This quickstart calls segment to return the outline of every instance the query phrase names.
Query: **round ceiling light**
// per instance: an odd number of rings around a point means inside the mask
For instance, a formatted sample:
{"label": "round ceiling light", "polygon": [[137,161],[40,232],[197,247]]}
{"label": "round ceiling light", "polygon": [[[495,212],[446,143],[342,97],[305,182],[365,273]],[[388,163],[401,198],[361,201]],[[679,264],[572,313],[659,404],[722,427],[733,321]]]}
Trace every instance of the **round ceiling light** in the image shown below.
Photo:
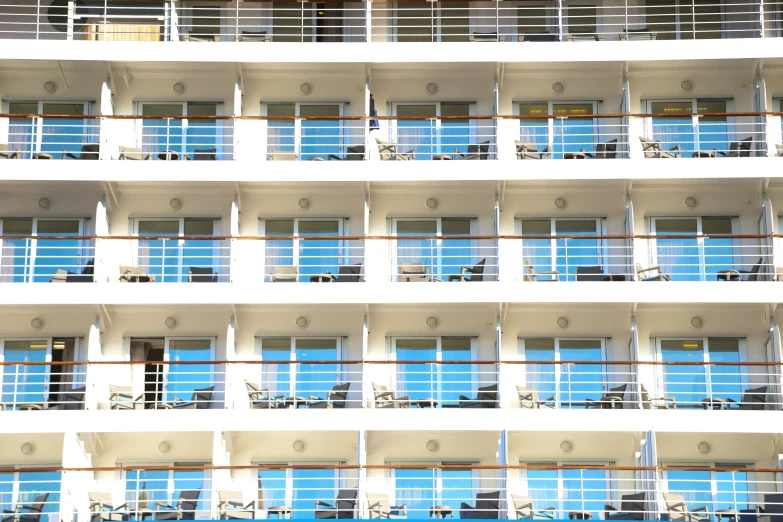
{"label": "round ceiling light", "polygon": [[703,441],[698,444],[697,448],[700,454],[707,454],[711,451],[711,447],[709,443]]}
{"label": "round ceiling light", "polygon": [[303,83],[299,86],[299,90],[301,94],[305,95],[309,95],[311,94],[313,89],[310,83]]}
{"label": "round ceiling light", "polygon": [[175,317],[167,317],[164,322],[165,327],[169,329],[174,329],[177,327],[178,323]]}
{"label": "round ceiling light", "polygon": [[181,199],[177,198],[172,198],[169,203],[169,205],[171,209],[176,211],[180,210],[183,206],[183,203]]}
{"label": "round ceiling light", "polygon": [[293,450],[297,452],[302,452],[304,451],[306,446],[303,440],[295,440],[292,445]]}
{"label": "round ceiling light", "polygon": [[565,87],[563,83],[557,82],[553,84],[551,88],[553,93],[558,95],[562,94],[565,90]]}
{"label": "round ceiling light", "polygon": [[297,205],[301,210],[306,210],[310,208],[311,204],[308,198],[302,198],[298,200]]}
{"label": "round ceiling light", "polygon": [[556,209],[562,210],[566,208],[567,204],[566,200],[564,198],[560,197],[555,199],[553,203]]}
{"label": "round ceiling light", "polygon": [[569,324],[569,320],[565,317],[559,317],[556,322],[557,327],[561,329],[565,329],[567,328]]}
{"label": "round ceiling light", "polygon": [[695,329],[701,329],[703,325],[703,319],[697,316],[695,316],[690,319],[690,323],[691,327]]}
{"label": "round ceiling light", "polygon": [[167,453],[169,452],[171,448],[171,444],[167,441],[163,441],[159,443],[158,448],[159,452],[163,453]]}
{"label": "round ceiling light", "polygon": [[50,208],[51,204],[49,198],[43,197],[38,200],[38,207],[45,210]]}
{"label": "round ceiling light", "polygon": [[561,442],[559,446],[561,450],[565,453],[569,453],[573,450],[573,445],[571,441],[565,440]]}
{"label": "round ceiling light", "polygon": [[36,330],[42,330],[44,326],[44,322],[42,318],[36,317],[31,320],[30,324],[32,328]]}
{"label": "round ceiling light", "polygon": [[439,87],[437,84],[433,83],[428,83],[426,86],[426,93],[430,95],[434,95],[438,93],[439,91]]}
{"label": "round ceiling light", "polygon": [[296,319],[295,323],[298,328],[303,329],[307,327],[308,325],[308,321],[306,317],[301,316]]}
{"label": "round ceiling light", "polygon": [[184,84],[180,82],[178,82],[173,84],[172,89],[175,94],[180,95],[184,94],[184,93],[186,89]]}
{"label": "round ceiling light", "polygon": [[31,455],[33,454],[35,450],[35,446],[31,443],[27,442],[22,445],[20,449],[22,454],[27,455]]}
{"label": "round ceiling light", "polygon": [[434,440],[428,440],[425,445],[426,449],[430,452],[437,452],[439,448],[439,444],[438,441]]}
{"label": "round ceiling light", "polygon": [[55,82],[51,81],[47,81],[46,83],[45,81],[44,88],[45,92],[50,93],[50,94],[55,93],[57,89],[57,85]]}
{"label": "round ceiling light", "polygon": [[438,200],[434,198],[428,198],[425,203],[426,207],[429,209],[433,210],[438,208],[439,204]]}
{"label": "round ceiling light", "polygon": [[425,322],[427,327],[431,328],[432,329],[437,328],[439,324],[439,320],[435,317],[431,316],[427,318]]}
{"label": "round ceiling light", "polygon": [[688,208],[692,209],[696,207],[698,203],[696,198],[691,196],[687,197],[686,197],[684,201],[684,205]]}
{"label": "round ceiling light", "polygon": [[685,80],[681,82],[680,87],[681,91],[686,92],[690,92],[693,88],[694,87],[693,83],[689,80]]}

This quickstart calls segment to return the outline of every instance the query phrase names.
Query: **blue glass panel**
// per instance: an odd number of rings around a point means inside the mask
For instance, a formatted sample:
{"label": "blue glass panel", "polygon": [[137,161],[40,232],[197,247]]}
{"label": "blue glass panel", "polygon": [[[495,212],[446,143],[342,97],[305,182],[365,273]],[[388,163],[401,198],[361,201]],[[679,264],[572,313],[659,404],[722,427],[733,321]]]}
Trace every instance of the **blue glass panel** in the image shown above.
{"label": "blue glass panel", "polygon": [[586,267],[601,266],[602,262],[599,258],[599,240],[595,238],[597,233],[595,220],[577,221],[565,221],[557,220],[556,225],[556,236],[594,236],[590,239],[568,238],[556,238],[557,252],[557,263],[556,268],[562,279],[574,281],[576,269],[581,266]]}
{"label": "blue glass panel", "polygon": [[205,474],[204,470],[174,470],[174,490],[172,493],[172,505],[179,500],[180,494],[184,491],[189,491],[198,490],[201,492],[198,499],[195,516],[196,519],[210,519],[209,508],[209,484],[205,482]]}
{"label": "blue glass panel", "polygon": [[0,512],[9,511],[13,511],[14,507],[13,500],[13,488],[15,473],[11,472],[9,473],[0,473]]}
{"label": "blue glass panel", "polygon": [[[202,150],[207,149],[217,149],[216,154],[222,153],[218,144],[221,133],[222,122],[218,121],[195,120],[191,119],[188,123],[185,152],[192,158],[196,149]],[[217,155],[215,159],[221,159]]]}
{"label": "blue glass panel", "polygon": [[[460,395],[473,397],[478,387],[490,385],[490,376],[483,374],[476,378],[479,382],[470,382],[474,379],[472,364],[442,364],[441,369],[441,391],[439,399],[440,403],[457,404]],[[470,339],[443,339],[442,361],[471,361]]]}
{"label": "blue glass panel", "polygon": [[305,237],[324,236],[325,239],[299,239],[299,263],[300,281],[305,282],[309,281],[309,277],[314,274],[323,274],[327,271],[335,275],[338,271],[342,241],[337,239],[326,239],[329,236],[337,236],[339,232],[339,222],[334,220],[327,221],[300,221],[298,225],[298,235]]}
{"label": "blue glass panel", "polygon": [[339,378],[339,364],[307,364],[307,361],[338,361],[337,344],[336,339],[297,339],[295,351],[297,363],[296,384],[296,396],[309,398],[314,395],[325,400],[328,392],[336,385]]}
{"label": "blue glass panel", "polygon": [[429,509],[436,504],[436,498],[435,494],[436,484],[435,470],[402,470],[398,469],[394,470],[395,482],[395,493],[396,505],[406,505],[408,509],[408,519],[429,519]]}
{"label": "blue glass panel", "polygon": [[430,160],[436,152],[435,120],[402,120],[397,122],[398,146],[397,152],[406,153],[412,150],[415,151],[415,156],[417,160]]}
{"label": "blue glass panel", "polygon": [[31,505],[40,495],[48,493],[43,512],[46,516],[41,519],[42,521],[53,522],[59,519],[59,510],[60,490],[61,472],[39,472],[23,472],[19,473],[19,494],[18,503],[25,505]]}
{"label": "blue glass panel", "polygon": [[[81,240],[77,239],[70,240],[66,239],[36,239],[34,282],[50,282],[58,268],[74,274],[81,272],[81,268],[87,261],[81,254]],[[43,236],[78,236],[80,232],[78,221],[53,221],[39,220],[37,227],[37,234]]]}
{"label": "blue glass panel", "polygon": [[527,477],[528,491],[533,503],[534,508],[538,510],[544,509],[548,507],[558,507],[558,470],[530,469],[527,472]]}
{"label": "blue glass panel", "polygon": [[33,151],[36,131],[32,120],[20,118],[10,118],[9,133],[8,131],[9,147],[12,150],[19,151],[21,159],[30,159]]}
{"label": "blue glass panel", "polygon": [[58,160],[64,151],[79,155],[83,144],[89,142],[86,132],[85,120],[78,118],[58,119],[48,118],[43,118],[41,152],[52,154]]}
{"label": "blue glass panel", "polygon": [[[722,365],[718,366],[713,365],[709,367],[710,374],[711,396],[724,399],[730,398],[735,401],[740,402],[742,399],[743,385],[742,387],[741,367],[739,365],[733,366]],[[737,363],[740,361],[739,356],[739,344],[737,340],[727,339],[709,339],[709,354],[711,362],[728,362]]]}
{"label": "blue glass panel", "polygon": [[609,490],[606,470],[597,469],[562,469],[563,476],[564,496],[562,508],[565,516],[572,511],[585,511],[591,513],[593,520],[599,519],[605,504],[610,503],[607,494]]}
{"label": "blue glass panel", "polygon": [[555,348],[553,339],[525,339],[525,361],[541,361],[540,363],[530,364],[526,364],[526,379],[527,387],[531,387],[537,389],[540,401],[556,395],[557,389],[555,378],[555,366],[542,361],[555,361]]}
{"label": "blue glass panel", "polygon": [[213,235],[214,225],[214,220],[185,219],[184,224],[184,236],[189,239],[183,239],[182,281],[188,281],[188,273],[191,267],[206,268],[212,269],[213,273],[218,273],[221,262],[220,256],[229,254],[220,250],[216,241],[205,239],[191,239],[194,237],[208,237]]}
{"label": "blue glass panel", "polygon": [[166,151],[173,151],[179,153],[183,153],[183,123],[181,119],[166,119],[162,120],[144,120],[142,134],[142,149],[145,154],[152,154],[154,158],[158,153]]}
{"label": "blue glass panel", "polygon": [[3,254],[2,259],[4,267],[3,272],[9,271],[11,273],[4,273],[0,274],[0,279],[4,282],[26,282],[31,271],[32,239],[3,239],[2,244]]}
{"label": "blue glass panel", "polygon": [[440,498],[438,504],[452,507],[455,513],[459,511],[460,505],[463,502],[474,505],[475,497],[473,490],[473,471],[469,470],[441,470],[442,491],[440,493]]}
{"label": "blue glass panel", "polygon": [[[5,365],[3,369],[3,403],[8,405],[29,403],[43,405],[46,389],[48,373],[48,365]],[[47,343],[43,341],[6,341],[4,351],[5,362],[10,363],[35,362],[45,362],[47,354]]]}
{"label": "blue glass panel", "polygon": [[[143,237],[138,242],[138,252],[137,257],[139,263],[146,273],[153,274],[158,282],[177,282],[181,280],[180,251],[179,239],[180,227],[179,221],[141,221],[138,227],[138,235]],[[144,236],[160,237],[171,235],[172,239],[163,238],[157,239],[143,239]]]}
{"label": "blue glass panel", "polygon": [[398,221],[396,228],[396,232],[398,237],[396,251],[398,265],[402,263],[424,263],[425,267],[429,267],[431,275],[436,273],[438,268],[437,255],[437,240],[433,239],[403,239],[407,236],[437,236],[437,222],[434,220],[423,220],[421,221]]}
{"label": "blue glass panel", "polygon": [[[289,396],[291,393],[291,387],[290,364],[284,363],[263,363],[262,368],[263,375],[262,382],[262,386],[268,389],[272,395],[282,395]],[[286,338],[282,339],[262,339],[262,361],[286,361],[290,360],[291,346],[291,339]]]}
{"label": "blue glass panel", "polygon": [[306,160],[313,157],[321,157],[325,159],[331,154],[339,154],[340,150],[341,136],[341,122],[338,120],[328,120],[324,121],[312,120],[302,120],[302,127],[301,159]]}
{"label": "blue glass panel", "polygon": [[[697,232],[697,221],[694,217],[690,219],[659,219],[655,220],[656,230],[656,255],[657,263],[665,274],[670,274],[673,280],[685,280],[696,281],[701,279],[701,249],[698,240],[695,236]],[[693,234],[693,238],[683,237],[685,238],[666,237],[667,235],[678,236],[685,236]]]}
{"label": "blue glass panel", "polygon": [[314,517],[313,510],[317,501],[321,501],[332,502],[336,495],[336,471],[327,469],[310,470],[304,469],[293,469],[293,497],[292,513],[294,519],[310,519]]}
{"label": "blue glass panel", "polygon": [[683,495],[689,510],[702,506],[707,506],[709,511],[713,511],[712,502],[710,470],[667,470],[667,476],[668,488],[669,492]]}
{"label": "blue glass panel", "polygon": [[171,500],[168,489],[168,483],[169,471],[165,470],[133,470],[126,472],[126,501],[132,514],[133,520],[142,520],[142,510],[150,510],[155,511],[157,502],[169,504]]}
{"label": "blue glass panel", "polygon": [[751,509],[750,498],[748,484],[748,473],[743,471],[716,471],[715,476],[717,483],[717,496],[715,506],[716,510],[732,509],[733,510],[744,510]]}
{"label": "blue glass panel", "polygon": [[[669,365],[663,365],[665,389],[665,396],[675,398],[678,408],[702,408],[701,401],[707,396],[707,390],[704,367],[700,365],[675,366]],[[701,340],[661,340],[661,357],[664,362],[691,362],[704,363],[703,343]]]}
{"label": "blue glass panel", "polygon": [[409,396],[413,401],[427,398],[437,398],[437,364],[404,363],[405,360],[422,361],[435,361],[437,354],[436,339],[397,339],[396,344],[396,355],[397,361],[403,364],[398,364],[397,391],[397,396]]}
{"label": "blue glass panel", "polygon": [[211,342],[207,340],[170,340],[169,345],[169,358],[172,363],[168,366],[166,402],[173,402],[175,396],[185,401],[189,401],[195,389],[205,388],[213,385],[212,373],[214,365],[208,364],[175,364],[181,361],[211,361]]}
{"label": "blue glass panel", "polygon": [[263,469],[258,471],[259,485],[259,495],[260,505],[264,510],[277,506],[289,506],[286,497],[286,469],[276,470]]}
{"label": "blue glass panel", "polygon": [[585,403],[588,398],[595,400],[599,399],[603,393],[603,372],[601,342],[592,340],[560,340],[560,361],[596,361],[596,364],[567,364],[561,366],[560,387],[560,399],[561,407],[578,408],[584,407]]}
{"label": "blue glass panel", "polygon": [[295,130],[295,122],[282,120],[270,120],[268,124],[269,132],[269,150],[276,152],[295,153],[296,149]]}
{"label": "blue glass panel", "polygon": [[467,146],[473,142],[472,135],[471,122],[467,121],[454,121],[444,120],[442,124],[439,154],[451,155],[455,154],[455,149],[463,153],[467,153]]}

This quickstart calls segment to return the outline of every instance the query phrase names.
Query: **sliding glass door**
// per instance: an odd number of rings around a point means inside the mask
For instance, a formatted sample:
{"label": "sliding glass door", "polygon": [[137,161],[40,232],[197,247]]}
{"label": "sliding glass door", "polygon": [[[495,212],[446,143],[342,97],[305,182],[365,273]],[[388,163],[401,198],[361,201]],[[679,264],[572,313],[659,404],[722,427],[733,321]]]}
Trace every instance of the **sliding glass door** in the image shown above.
{"label": "sliding glass door", "polygon": [[51,361],[52,349],[51,340],[42,339],[40,340],[10,340],[0,341],[3,359],[6,364],[3,368],[2,402],[10,409],[15,409],[35,405],[42,410],[49,391],[50,366],[46,364],[29,365],[20,363],[46,363]]}
{"label": "sliding glass door", "polygon": [[[593,519],[599,519],[605,504],[612,503],[612,492],[610,470],[598,469],[528,469],[522,471],[522,475],[526,482],[529,495],[532,499],[534,506],[541,508],[551,506],[557,509],[554,519],[566,519],[569,512],[577,511],[590,513]],[[548,463],[525,462],[520,464],[547,466],[576,466],[581,463],[568,462]],[[606,463],[586,462],[582,464],[593,466],[607,465]]]}
{"label": "sliding glass door", "polygon": [[[744,471],[719,471],[713,468],[729,467],[731,468],[744,467],[735,463],[720,463],[705,465],[701,463],[685,464],[665,464],[672,467],[679,466],[690,469],[668,469],[664,471],[665,481],[664,487],[666,491],[682,495],[689,506],[707,506],[709,512],[713,513],[719,510],[727,510],[736,511],[752,509],[749,487],[749,481],[753,481],[752,473]],[[692,469],[700,467],[704,469]]]}
{"label": "sliding glass door", "polygon": [[[394,495],[393,500],[398,505],[406,505],[408,509],[408,519],[430,519],[430,509],[434,506],[448,506],[455,512],[459,510],[462,502],[473,505],[477,479],[476,471],[469,469],[393,469]],[[446,462],[442,464],[454,464]]]}
{"label": "sliding glass door", "polygon": [[538,237],[522,240],[523,260],[537,271],[558,271],[560,281],[573,281],[578,267],[604,267],[607,263],[601,238],[604,220],[594,218],[582,219],[570,219],[519,219],[519,233],[524,236],[551,236],[551,239]]}
{"label": "sliding glass door", "polygon": [[[472,338],[456,337],[437,338],[393,338],[394,356],[397,362],[396,390],[398,395],[410,397],[412,401],[430,398],[438,401],[439,405],[449,404],[454,405],[458,403],[460,395],[473,396],[479,387],[488,383],[482,383],[469,362],[473,359],[473,342]],[[423,361],[441,361],[445,364]]]}
{"label": "sliding glass door", "polygon": [[716,39],[723,38],[723,7],[720,1],[714,0],[645,0],[646,29],[655,33],[658,40]]}
{"label": "sliding glass door", "polygon": [[[646,122],[651,131],[652,139],[660,141],[662,150],[667,150],[678,145],[684,157],[690,157],[694,152],[714,153],[715,149],[728,152],[732,135],[730,118],[724,114],[728,111],[727,100],[704,100],[690,99],[682,100],[648,101],[648,113],[654,115]],[[716,114],[711,116],[696,116],[696,114]]]}
{"label": "sliding glass door", "polygon": [[[394,218],[393,223],[393,234],[398,237],[394,245],[393,259],[394,273],[400,274],[400,268],[405,263],[422,263],[432,278],[448,280],[448,276],[459,274],[462,266],[472,267],[474,263],[473,249],[473,240],[469,239],[474,220],[463,218],[434,218],[430,219],[408,218]],[[437,239],[441,236],[446,236],[446,239]],[[459,236],[466,236],[460,240]]]}
{"label": "sliding glass door", "polygon": [[343,115],[343,103],[320,104],[292,103],[272,103],[263,105],[262,109],[270,117],[281,118],[268,120],[268,153],[276,160],[278,155],[282,158],[308,160],[315,158],[327,159],[330,154],[338,155],[342,154],[345,143],[349,144],[351,136],[345,136],[350,129],[339,117]]}
{"label": "sliding glass door", "polygon": [[[468,145],[476,142],[476,122],[470,118],[474,111],[474,103],[456,103],[436,102],[434,103],[393,103],[394,115],[400,119],[391,122],[393,127],[392,136],[396,135],[397,151],[402,152],[415,151],[417,160],[430,160],[437,156],[444,155],[453,156],[456,149],[465,154]],[[404,119],[406,118],[424,118],[422,119]]]}
{"label": "sliding glass door", "polygon": [[[314,506],[317,501],[328,502],[335,498],[338,490],[342,487],[343,483],[340,470],[330,469],[258,469],[258,508],[264,512],[264,518],[271,519],[268,509],[277,506],[291,506],[291,519],[312,519]],[[329,465],[330,463],[317,462],[312,464],[320,466]],[[290,464],[307,465],[307,462],[296,462]]]}
{"label": "sliding glass door", "polygon": [[[179,501],[180,495],[183,491],[200,491],[195,513],[185,513],[185,518],[200,520],[210,520],[211,470],[168,470],[140,469],[125,471],[125,496],[131,520],[143,520],[149,516],[149,511],[155,511],[159,509],[158,504],[175,505]],[[199,463],[154,462],[149,466],[173,466]],[[140,465],[134,462],[134,466]]]}
{"label": "sliding glass door", "polygon": [[663,273],[670,275],[673,280],[694,281],[717,280],[718,273],[725,270],[742,269],[747,259],[740,256],[735,260],[734,240],[729,235],[733,234],[734,217],[710,217],[680,218],[652,218],[652,232],[655,236],[653,250],[655,257],[652,264],[660,266]]}
{"label": "sliding glass door", "polygon": [[265,362],[261,366],[261,387],[269,389],[271,395],[284,395],[288,397],[307,397],[316,396],[325,399],[328,392],[335,386],[344,382],[342,360],[342,344],[340,338],[300,337],[283,337],[279,338],[256,338],[256,356]]}
{"label": "sliding glass door", "polygon": [[[27,219],[0,219],[0,280],[4,282],[50,282],[58,269],[74,273],[80,273],[90,258],[94,257],[91,249],[85,248],[84,240],[76,238],[84,234],[83,219],[52,219],[31,218]],[[5,239],[1,236],[32,236],[21,239]],[[62,239],[38,239],[34,236],[56,236]],[[69,235],[75,239],[66,239]]]}
{"label": "sliding glass door", "polygon": [[215,219],[186,218],[177,219],[135,219],[135,234],[141,238],[137,240],[136,265],[148,274],[155,275],[155,282],[188,282],[191,278],[191,268],[210,269],[215,276],[219,276],[221,264],[227,263],[228,253],[218,246],[218,241],[200,238],[216,235],[218,223]]}
{"label": "sliding glass door", "polygon": [[[79,155],[83,144],[94,143],[98,133],[98,120],[89,120],[85,118],[89,110],[89,103],[81,102],[9,102],[8,113],[15,116],[10,117],[8,136],[10,149],[19,152],[21,157],[29,159],[37,152],[49,154],[55,159],[60,159],[63,151]],[[30,114],[42,114],[44,117],[31,117]]]}
{"label": "sliding glass door", "polygon": [[222,110],[222,105],[214,103],[184,102],[180,103],[142,103],[141,108],[141,115],[150,118],[141,121],[141,145],[144,153],[156,156],[161,155],[165,158],[166,151],[174,153],[181,159],[187,156],[191,158],[201,159],[213,149],[218,160],[223,153],[223,137],[222,120],[217,119]]}
{"label": "sliding glass door", "polygon": [[520,141],[535,146],[538,153],[549,145],[552,157],[562,159],[566,154],[578,152],[582,150],[592,151],[597,141],[598,120],[589,117],[597,113],[597,102],[519,102],[518,107],[519,115],[526,117],[520,120]]}
{"label": "sliding glass door", "polygon": [[269,219],[263,221],[261,235],[269,237],[294,238],[292,239],[269,239],[265,241],[267,273],[271,273],[273,268],[279,266],[296,266],[300,282],[307,282],[312,275],[330,273],[336,275],[343,260],[344,241],[333,237],[343,235],[344,219],[307,219],[293,218],[291,219]]}
{"label": "sliding glass door", "polygon": [[[54,522],[60,519],[59,514],[59,505],[62,475],[60,471],[38,471],[34,470],[20,471],[14,471],[13,467],[0,474],[0,510],[7,514],[14,512],[17,505],[31,505],[43,495],[47,495],[41,516],[36,515],[35,519],[44,522]],[[29,468],[32,466],[18,466],[17,468]]]}

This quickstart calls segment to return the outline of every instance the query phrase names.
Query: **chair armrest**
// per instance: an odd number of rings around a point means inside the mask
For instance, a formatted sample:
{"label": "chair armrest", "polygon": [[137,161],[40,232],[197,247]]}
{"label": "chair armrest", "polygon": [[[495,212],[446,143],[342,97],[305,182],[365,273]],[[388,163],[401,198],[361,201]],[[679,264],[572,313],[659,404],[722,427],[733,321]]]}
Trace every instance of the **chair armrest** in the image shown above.
{"label": "chair armrest", "polygon": [[334,154],[329,154],[327,158],[327,160],[340,160],[343,159]]}
{"label": "chair armrest", "polygon": [[250,502],[245,506],[244,505],[244,509],[251,509],[255,510],[255,506],[256,502],[257,501],[253,500]]}
{"label": "chair armrest", "polygon": [[160,502],[160,501],[155,504],[156,507],[164,507],[170,509],[174,509],[174,507],[163,502]]}
{"label": "chair armrest", "polygon": [[322,401],[325,399],[322,399],[316,396],[311,395],[310,397],[309,395],[309,400],[313,400]]}
{"label": "chair armrest", "polygon": [[71,158],[72,159],[77,159],[77,158],[73,153],[65,151],[63,151],[61,157],[61,159]]}
{"label": "chair armrest", "polygon": [[604,509],[606,511],[617,511],[617,509],[611,505],[605,504]]}
{"label": "chair armrest", "polygon": [[653,266],[653,267],[638,269],[637,272],[638,274],[654,271],[658,271],[660,272],[661,270],[660,266]]}
{"label": "chair armrest", "polygon": [[689,511],[696,512],[697,512],[701,511],[706,512],[708,508],[706,507],[708,506],[699,506],[701,507],[694,508]]}
{"label": "chair armrest", "polygon": [[271,398],[275,399],[282,399],[286,398],[286,395],[284,394],[279,394],[281,395],[276,395]]}
{"label": "chair armrest", "polygon": [[326,502],[322,501],[316,501],[316,507],[323,507],[334,508],[335,506]]}
{"label": "chair armrest", "polygon": [[129,509],[128,508],[127,502],[113,509],[113,511],[117,512],[124,509],[125,510]]}
{"label": "chair armrest", "polygon": [[387,392],[376,393],[375,398],[378,399],[378,398],[391,397],[393,396],[393,392],[391,391],[385,391]]}
{"label": "chair armrest", "polygon": [[667,509],[670,511],[676,508],[680,508],[681,507],[686,509],[687,511],[687,505],[683,502],[679,502],[675,504],[667,504]]}

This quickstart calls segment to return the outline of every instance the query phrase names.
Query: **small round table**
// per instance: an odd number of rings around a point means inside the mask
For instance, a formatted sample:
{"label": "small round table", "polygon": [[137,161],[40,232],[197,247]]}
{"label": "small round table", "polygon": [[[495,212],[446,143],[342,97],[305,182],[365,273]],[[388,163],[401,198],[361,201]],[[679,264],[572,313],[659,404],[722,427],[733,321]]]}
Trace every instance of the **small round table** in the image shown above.
{"label": "small round table", "polygon": [[706,398],[701,401],[703,406],[704,410],[709,410],[710,408],[714,410],[725,410],[725,404],[723,399],[717,398]]}
{"label": "small round table", "polygon": [[179,153],[172,151],[162,151],[157,154],[157,159],[167,161],[175,161],[179,160]]}
{"label": "small round table", "polygon": [[[426,398],[422,399],[419,399],[412,402],[419,408],[433,408],[437,407],[438,403],[437,399],[431,398]],[[448,509],[452,509],[447,506],[436,506],[432,508],[434,509],[436,507],[442,507]]]}
{"label": "small round table", "polygon": [[571,152],[569,153],[565,153],[564,155],[564,159],[586,159],[586,154],[583,152]]}
{"label": "small round table", "polygon": [[42,404],[34,403],[27,403],[23,404],[18,404],[16,408],[20,411],[39,411],[44,409]]}
{"label": "small round table", "polygon": [[717,280],[722,281],[740,281],[740,274],[735,270],[721,270],[717,272]]}
{"label": "small round table", "polygon": [[285,506],[273,506],[267,509],[268,516],[277,515],[278,519],[283,518],[287,516],[290,518],[291,514],[291,509]]}
{"label": "small round table", "polygon": [[721,522],[723,518],[726,518],[728,522],[736,521],[739,520],[739,515],[738,511],[731,509],[727,509],[723,510],[719,510],[714,513],[718,521]]}
{"label": "small round table", "polygon": [[453,508],[449,506],[437,505],[439,506],[434,506],[430,508],[429,513],[430,518],[437,517],[439,516],[444,519],[449,515],[453,520]]}
{"label": "small round table", "polygon": [[716,155],[714,151],[697,151],[692,153],[692,158],[712,158],[716,157]]}
{"label": "small round table", "polygon": [[309,400],[304,397],[289,397],[284,400],[286,408],[291,408],[291,407],[295,408],[305,407],[309,404]]}
{"label": "small round table", "polygon": [[454,159],[449,155],[443,154],[441,155],[437,155],[433,156],[432,160],[450,160]]}
{"label": "small round table", "polygon": [[326,274],[315,274],[310,276],[309,279],[310,282],[319,283],[325,283],[332,282],[332,275],[328,273]]}
{"label": "small round table", "polygon": [[591,512],[583,511],[572,511],[567,513],[570,520],[589,520],[593,518]]}

